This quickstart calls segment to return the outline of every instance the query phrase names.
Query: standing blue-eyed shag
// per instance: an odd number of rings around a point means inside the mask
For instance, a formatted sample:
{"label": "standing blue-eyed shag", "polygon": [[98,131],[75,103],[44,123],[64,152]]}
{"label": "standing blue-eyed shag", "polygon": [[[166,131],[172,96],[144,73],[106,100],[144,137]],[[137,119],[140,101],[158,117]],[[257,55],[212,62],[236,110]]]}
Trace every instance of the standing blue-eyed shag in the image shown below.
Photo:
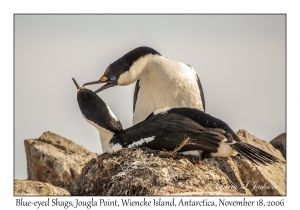
{"label": "standing blue-eyed shag", "polygon": [[136,82],[133,100],[133,124],[143,121],[150,114],[154,111],[166,107],[185,107],[196,108],[205,112],[205,102],[203,90],[198,75],[192,66],[163,57],[159,52],[149,47],[142,46],[134,49],[112,63],[108,66],[103,76],[98,81],[86,83],[82,86],[101,83],[107,83],[96,91],[96,93],[106,89],[117,85],[124,86]]}
{"label": "standing blue-eyed shag", "polygon": [[79,107],[85,120],[92,125],[99,131],[103,152],[108,152],[110,153],[118,151],[124,148],[129,148],[138,146],[143,147],[147,147],[156,150],[163,150],[172,151],[181,144],[185,138],[190,137],[193,141],[185,145],[178,151],[185,155],[194,155],[200,157],[204,154],[208,157],[227,157],[239,154],[245,157],[255,163],[259,163],[266,164],[280,161],[276,157],[262,150],[247,143],[241,141],[231,128],[224,122],[200,110],[193,108],[166,108],[154,111],[143,121],[129,128],[123,130],[120,122],[101,98],[97,94],[90,90],[79,86],[73,78],[77,88],[77,99]]}

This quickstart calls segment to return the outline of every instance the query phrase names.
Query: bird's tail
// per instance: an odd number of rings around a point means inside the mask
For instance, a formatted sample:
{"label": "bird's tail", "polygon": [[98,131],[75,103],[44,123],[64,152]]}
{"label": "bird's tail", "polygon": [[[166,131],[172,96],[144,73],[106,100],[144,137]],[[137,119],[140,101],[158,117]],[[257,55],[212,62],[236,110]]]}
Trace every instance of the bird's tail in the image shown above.
{"label": "bird's tail", "polygon": [[270,164],[276,162],[280,162],[280,160],[276,157],[272,155],[267,152],[263,151],[263,150],[244,142],[236,142],[238,143],[234,144],[234,150],[235,150],[241,155],[245,157],[256,164],[261,163],[265,165]]}

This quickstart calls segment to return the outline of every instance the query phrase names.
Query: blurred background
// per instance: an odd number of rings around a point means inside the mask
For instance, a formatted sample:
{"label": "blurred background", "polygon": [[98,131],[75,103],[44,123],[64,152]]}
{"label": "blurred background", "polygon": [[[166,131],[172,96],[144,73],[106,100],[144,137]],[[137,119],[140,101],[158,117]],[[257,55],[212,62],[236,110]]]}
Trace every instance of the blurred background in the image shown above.
{"label": "blurred background", "polygon": [[[139,46],[150,46],[166,57],[191,65],[198,72],[204,91],[206,106],[206,112],[227,122],[234,131],[245,129],[259,138],[269,141],[286,130],[286,15],[281,15],[14,15],[14,76],[15,110],[14,131],[15,179],[27,179],[26,159],[24,145],[24,139],[37,138],[44,132],[49,130],[74,141],[93,152],[102,153],[98,131],[83,119],[76,100],[76,89],[71,78],[74,77],[80,85],[86,82],[98,80],[108,65],[129,51]],[[109,106],[122,123],[124,128],[130,127],[132,123],[132,109],[134,84],[127,86],[110,88],[98,94]],[[93,90],[98,89],[101,85],[87,86]]]}

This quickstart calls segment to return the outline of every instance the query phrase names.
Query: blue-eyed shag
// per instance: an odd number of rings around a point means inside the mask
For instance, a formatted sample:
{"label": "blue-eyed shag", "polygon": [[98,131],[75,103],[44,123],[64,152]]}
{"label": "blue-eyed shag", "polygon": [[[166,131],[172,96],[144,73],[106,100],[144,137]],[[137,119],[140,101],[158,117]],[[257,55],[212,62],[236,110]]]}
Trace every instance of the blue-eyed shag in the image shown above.
{"label": "blue-eyed shag", "polygon": [[198,75],[192,66],[164,57],[158,52],[152,48],[143,46],[134,49],[124,55],[109,65],[101,79],[94,82],[85,83],[83,86],[101,83],[107,83],[96,91],[96,93],[106,89],[117,85],[122,86],[128,85],[136,82],[133,100],[133,124],[143,121],[146,117],[154,111],[166,107],[185,107],[196,108],[205,112],[205,102],[203,90]]}
{"label": "blue-eyed shag", "polygon": [[120,122],[101,98],[94,92],[85,88],[81,88],[77,83],[77,99],[79,107],[85,120],[92,125],[99,131],[103,152],[107,152],[112,153],[121,150],[122,148],[141,147],[147,147],[151,149],[172,151],[181,144],[184,139],[189,137],[193,140],[184,146],[178,151],[185,155],[194,155],[200,157],[204,155],[207,157],[227,157],[239,154],[245,157],[255,163],[259,163],[266,164],[280,161],[276,157],[256,147],[241,141],[232,129],[224,122],[200,110],[193,108],[164,108],[153,112],[143,121],[127,129],[123,130]]}

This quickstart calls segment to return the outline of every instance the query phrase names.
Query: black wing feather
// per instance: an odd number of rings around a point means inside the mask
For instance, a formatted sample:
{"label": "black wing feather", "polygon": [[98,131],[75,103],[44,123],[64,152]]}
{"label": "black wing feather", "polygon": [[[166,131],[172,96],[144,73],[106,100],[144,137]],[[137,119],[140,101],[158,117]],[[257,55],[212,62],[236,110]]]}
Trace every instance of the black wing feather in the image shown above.
{"label": "black wing feather", "polygon": [[146,147],[157,150],[163,150],[172,151],[182,143],[182,141],[188,137],[191,138],[190,142],[188,143],[179,150],[179,152],[185,151],[198,150],[212,152],[217,152],[218,148],[219,148],[219,144],[222,139],[222,136],[219,136],[213,135],[210,137],[200,135],[202,134],[197,134],[189,132],[181,132],[183,131],[179,132],[168,133],[164,135],[158,136],[152,141],[147,143],[142,144],[141,147]]}
{"label": "black wing feather", "polygon": [[140,80],[137,80],[136,83],[134,92],[133,101],[133,112],[134,114],[136,104],[137,98],[139,91],[140,88],[139,83]]}
{"label": "black wing feather", "polygon": [[[279,162],[278,158],[256,147],[241,141],[234,131],[231,129],[227,123],[204,112],[196,109],[188,108],[173,108],[168,111],[169,113],[173,113],[181,115],[186,117],[198,123],[202,126],[206,128],[212,128],[219,129],[219,132],[224,131],[223,135],[227,138],[226,144],[232,144],[234,150],[236,150],[239,154],[244,156],[253,162],[258,163],[266,164],[268,163]],[[204,134],[201,135],[204,136]]]}
{"label": "black wing feather", "polygon": [[276,157],[254,146],[244,142],[238,142],[238,143],[234,145],[234,149],[240,154],[253,161],[254,162],[258,162],[263,164],[266,165],[266,163],[280,162],[280,160]]}
{"label": "black wing feather", "polygon": [[203,105],[203,109],[205,112],[205,103],[204,92],[202,87],[201,82],[198,75],[196,73],[196,79],[200,93],[201,100]]}
{"label": "black wing feather", "polygon": [[175,149],[185,138],[189,137],[193,140],[193,144],[189,144],[183,147],[180,151],[195,150],[201,150],[213,152],[216,152],[219,146],[219,143],[226,137],[217,130],[208,128],[209,129],[204,128],[204,127],[188,118],[172,113],[167,113],[165,114],[153,115],[147,118],[147,120],[141,122],[125,130],[114,137],[111,141],[112,143],[121,142],[124,147],[145,138],[154,137],[154,140],[147,143],[146,142],[140,145],[154,149],[161,150],[163,149],[171,151]]}
{"label": "black wing feather", "polygon": [[188,118],[198,123],[202,126],[208,128],[218,128],[227,131],[223,134],[227,137],[228,141],[227,143],[231,144],[230,140],[240,141],[239,137],[236,134],[229,126],[228,124],[223,121],[208,114],[200,110],[193,108],[189,108],[186,107],[182,108],[173,108],[168,111],[168,113],[174,113]]}
{"label": "black wing feather", "polygon": [[[165,114],[162,116],[154,115],[146,120],[139,123],[125,130],[119,135],[122,139],[125,144],[131,143],[133,141],[137,141],[143,138],[146,138],[151,136],[155,136],[167,134],[169,132],[183,131],[185,132],[200,133],[200,131],[205,129],[201,125],[189,119],[176,114]],[[150,136],[146,135],[150,133]]]}

